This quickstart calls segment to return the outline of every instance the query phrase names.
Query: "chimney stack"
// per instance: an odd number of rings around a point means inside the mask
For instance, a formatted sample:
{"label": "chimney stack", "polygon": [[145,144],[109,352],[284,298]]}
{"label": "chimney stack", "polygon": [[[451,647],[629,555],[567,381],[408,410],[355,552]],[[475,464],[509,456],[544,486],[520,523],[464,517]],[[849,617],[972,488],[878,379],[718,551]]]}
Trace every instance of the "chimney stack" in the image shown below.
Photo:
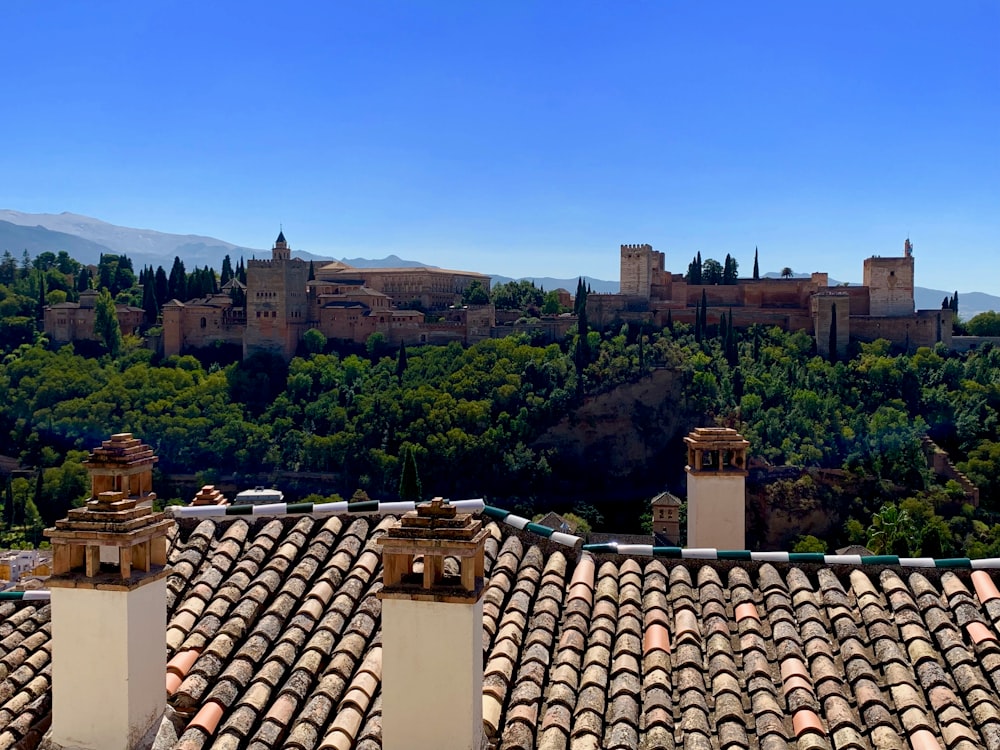
{"label": "chimney stack", "polygon": [[149,746],[165,708],[163,680],[165,659],[167,529],[173,524],[164,513],[151,512],[151,468],[156,459],[150,447],[128,433],[117,434],[93,451],[86,464],[91,471],[95,496],[45,532],[53,546],[53,574],[51,578],[53,719],[47,747],[87,750],[133,750]]}
{"label": "chimney stack", "polygon": [[697,428],[684,439],[688,449],[687,482],[688,504],[688,527],[687,546],[694,548],[711,548],[731,550],[745,550],[745,515],[746,511],[745,490],[748,442],[736,430],[728,428]]}
{"label": "chimney stack", "polygon": [[[439,497],[406,514],[379,541],[383,549],[382,630],[383,656],[382,683],[382,739],[384,750],[481,750],[484,746],[482,711],[483,668],[483,611],[485,531],[480,520],[461,512]],[[445,559],[458,558],[458,575],[446,574]],[[423,556],[423,572],[414,572],[414,558]]]}

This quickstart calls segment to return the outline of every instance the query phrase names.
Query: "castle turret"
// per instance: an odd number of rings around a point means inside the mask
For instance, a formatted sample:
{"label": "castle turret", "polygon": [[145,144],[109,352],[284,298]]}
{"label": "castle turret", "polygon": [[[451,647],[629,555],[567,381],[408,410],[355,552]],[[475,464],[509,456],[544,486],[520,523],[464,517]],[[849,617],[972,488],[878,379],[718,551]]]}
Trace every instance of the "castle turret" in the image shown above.
{"label": "castle turret", "polygon": [[288,260],[291,258],[290,253],[290,249],[281,229],[272,250],[272,260]]}

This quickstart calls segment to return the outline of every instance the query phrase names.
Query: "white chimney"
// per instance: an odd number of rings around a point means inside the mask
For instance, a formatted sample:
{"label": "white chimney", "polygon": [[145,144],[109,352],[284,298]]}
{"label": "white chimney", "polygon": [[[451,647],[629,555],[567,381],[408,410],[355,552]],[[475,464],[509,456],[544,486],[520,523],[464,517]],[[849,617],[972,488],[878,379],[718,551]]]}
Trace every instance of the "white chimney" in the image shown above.
{"label": "white chimney", "polygon": [[737,431],[729,428],[698,428],[684,438],[688,451],[687,479],[688,517],[687,546],[693,548],[711,548],[729,550],[744,550],[746,545],[745,534],[747,455],[749,444]]}
{"label": "white chimney", "polygon": [[51,578],[53,718],[45,746],[86,750],[136,750],[150,745],[165,707],[164,668],[167,653],[163,636],[166,624],[166,534],[172,522],[162,513],[153,513],[148,505],[141,504],[149,493],[149,483],[139,484],[138,476],[150,472],[155,458],[151,449],[127,433],[116,435],[93,452],[88,464],[103,467],[118,464],[127,489],[134,476],[134,494],[128,497],[120,490],[102,491],[82,508],[70,510],[67,518],[45,531],[53,546],[53,574]]}
{"label": "white chimney", "polygon": [[[382,741],[384,750],[479,750],[484,747],[482,712],[483,665],[483,638],[484,545],[487,534],[480,522],[438,498],[406,514],[379,542],[383,548],[384,587],[380,593],[382,601]],[[458,558],[460,573],[456,576],[445,576],[445,557]],[[423,556],[423,573],[413,573],[414,557]]]}

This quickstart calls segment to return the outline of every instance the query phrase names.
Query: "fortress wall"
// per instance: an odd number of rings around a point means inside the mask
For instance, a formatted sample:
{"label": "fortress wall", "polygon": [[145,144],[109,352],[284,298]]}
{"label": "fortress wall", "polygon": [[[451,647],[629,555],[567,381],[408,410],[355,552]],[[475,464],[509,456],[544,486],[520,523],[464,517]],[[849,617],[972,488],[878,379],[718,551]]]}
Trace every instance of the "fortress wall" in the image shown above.
{"label": "fortress wall", "polygon": [[839,358],[846,353],[850,337],[850,296],[842,293],[815,294],[812,299],[812,313],[817,352],[821,357],[829,357],[831,353],[830,338],[834,320],[836,320],[836,354]]}
{"label": "fortress wall", "polygon": [[880,338],[887,339],[901,346],[906,346],[908,341],[910,350],[922,346],[932,347],[939,341],[950,347],[952,321],[950,315],[941,315],[952,311],[939,311],[931,310],[905,316],[893,317],[851,316],[851,333],[854,338],[864,341],[873,341]]}

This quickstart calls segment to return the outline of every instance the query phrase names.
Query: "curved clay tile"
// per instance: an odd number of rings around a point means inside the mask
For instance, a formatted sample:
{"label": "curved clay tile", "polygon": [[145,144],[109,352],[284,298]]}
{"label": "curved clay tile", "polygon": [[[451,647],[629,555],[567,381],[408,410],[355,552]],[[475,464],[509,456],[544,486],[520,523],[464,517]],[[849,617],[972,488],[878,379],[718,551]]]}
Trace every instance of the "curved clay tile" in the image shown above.
{"label": "curved clay tile", "polygon": [[985,642],[998,640],[996,633],[983,623],[976,621],[972,621],[966,626],[969,636],[975,644],[979,645]]}
{"label": "curved clay tile", "polygon": [[198,729],[210,736],[214,733],[223,715],[225,708],[219,703],[214,701],[210,701],[204,704],[188,725],[186,729]]}
{"label": "curved clay tile", "polygon": [[814,732],[823,735],[826,731],[820,718],[816,712],[808,708],[804,708],[796,712],[792,718],[794,734],[799,737],[808,732]]}
{"label": "curved clay tile", "polygon": [[984,604],[989,601],[1000,598],[1000,592],[989,573],[984,570],[977,570],[972,573],[972,580],[979,600]]}

